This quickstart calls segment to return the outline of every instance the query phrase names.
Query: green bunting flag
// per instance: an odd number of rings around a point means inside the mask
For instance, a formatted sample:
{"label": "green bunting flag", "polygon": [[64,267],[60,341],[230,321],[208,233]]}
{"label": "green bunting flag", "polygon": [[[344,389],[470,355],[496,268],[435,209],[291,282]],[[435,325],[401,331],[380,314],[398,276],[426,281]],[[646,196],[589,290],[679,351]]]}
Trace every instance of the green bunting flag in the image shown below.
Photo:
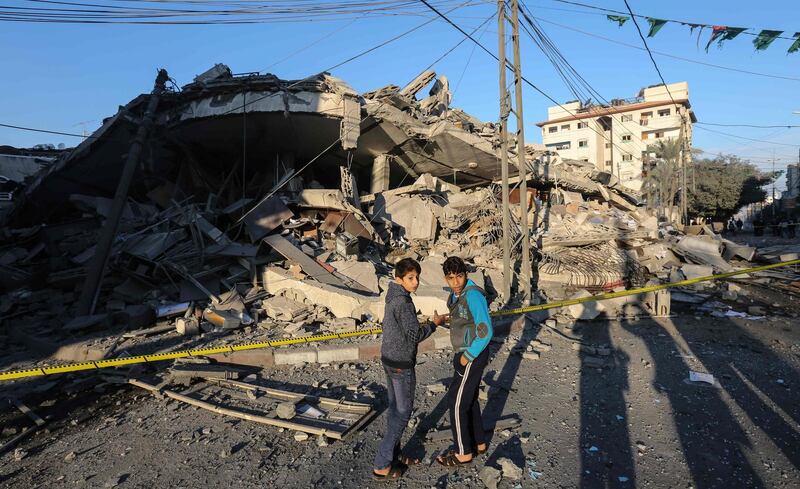
{"label": "green bunting flag", "polygon": [[651,37],[655,36],[658,32],[667,22],[667,20],[657,19],[648,17],[647,20],[650,25],[650,29],[647,37]]}
{"label": "green bunting flag", "polygon": [[719,48],[724,41],[732,40],[733,39],[743,32],[747,30],[747,28],[743,28],[722,26],[712,26],[712,34],[705,48],[707,52],[711,44],[716,41]]}
{"label": "green bunting flag", "polygon": [[768,48],[773,41],[783,33],[783,31],[769,30],[762,30],[758,35],[753,41],[756,50],[764,50]]}
{"label": "green bunting flag", "polygon": [[800,32],[796,32],[793,37],[795,38],[795,40],[789,48],[787,52],[788,53],[792,53],[797,52],[800,48]]}
{"label": "green bunting flag", "polygon": [[622,27],[625,22],[630,19],[630,17],[621,15],[607,15],[607,19],[610,21],[618,23],[619,27]]}

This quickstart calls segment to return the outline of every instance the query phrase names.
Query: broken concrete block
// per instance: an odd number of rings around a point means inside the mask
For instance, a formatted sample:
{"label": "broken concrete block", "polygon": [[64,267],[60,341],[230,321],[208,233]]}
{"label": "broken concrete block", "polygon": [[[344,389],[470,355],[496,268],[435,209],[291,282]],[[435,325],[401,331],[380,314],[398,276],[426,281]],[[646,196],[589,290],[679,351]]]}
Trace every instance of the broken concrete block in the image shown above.
{"label": "broken concrete block", "polygon": [[[596,318],[606,310],[601,301],[595,301],[572,305],[567,307],[569,313],[573,318],[583,320],[591,320]],[[586,290],[581,290],[571,296],[570,299],[575,299],[587,297],[591,297],[593,294]]]}
{"label": "broken concrete block", "polygon": [[503,479],[500,470],[490,466],[486,466],[479,472],[478,477],[488,489],[497,489],[499,482]]}
{"label": "broken concrete block", "polygon": [[502,467],[502,476],[514,480],[521,480],[523,476],[523,472],[522,468],[518,467],[513,461],[505,457],[497,459],[497,463]]}
{"label": "broken concrete block", "polygon": [[523,352],[522,354],[522,358],[526,360],[538,360],[540,357],[540,353],[535,351],[530,351],[532,352]]}
{"label": "broken concrete block", "polygon": [[306,305],[282,296],[275,296],[262,300],[262,308],[269,318],[284,321],[290,321],[309,311]]}
{"label": "broken concrete block", "polygon": [[378,275],[374,264],[368,261],[359,261],[352,260],[348,261],[336,261],[331,263],[336,272],[363,286],[367,290],[375,294],[380,294],[380,290],[378,280]]}
{"label": "broken concrete block", "polygon": [[383,298],[366,296],[350,290],[334,287],[326,284],[304,280],[296,280],[288,271],[275,267],[268,266],[263,269],[262,278],[264,290],[273,295],[280,295],[285,291],[291,290],[304,295],[312,304],[324,306],[336,317],[360,317],[369,311],[377,320],[381,320],[383,316]]}
{"label": "broken concrete block", "polygon": [[295,441],[301,442],[306,441],[309,439],[309,434],[308,434],[304,432],[295,432],[294,437]]}
{"label": "broken concrete block", "polygon": [[288,420],[293,418],[296,413],[296,404],[293,402],[287,402],[289,401],[279,403],[276,408],[276,414],[280,419],[284,419]]}
{"label": "broken concrete block", "polygon": [[306,363],[316,363],[317,359],[317,351],[310,349],[287,349],[285,350],[276,350],[274,353],[274,361],[275,365],[294,365]]}
{"label": "broken concrete block", "polygon": [[322,364],[339,363],[347,361],[355,361],[359,360],[359,350],[358,346],[347,347],[339,346],[320,348],[317,353],[317,362]]}
{"label": "broken concrete block", "polygon": [[332,331],[336,333],[352,332],[357,330],[357,323],[356,319],[349,317],[344,317],[340,318],[335,318],[329,325]]}
{"label": "broken concrete block", "polygon": [[442,382],[438,382],[436,383],[430,384],[426,386],[428,392],[436,394],[443,393],[447,391],[447,387]]}
{"label": "broken concrete block", "polygon": [[175,323],[176,327],[176,331],[180,334],[186,336],[194,336],[199,334],[200,332],[199,320],[194,317],[190,317],[186,318],[178,318]]}
{"label": "broken concrete block", "polygon": [[691,279],[703,277],[713,275],[714,270],[713,267],[706,265],[702,265],[690,264],[688,263],[681,266],[681,271],[686,278],[687,279]]}
{"label": "broken concrete block", "polygon": [[748,309],[748,314],[752,315],[753,316],[761,316],[766,315],[766,311],[764,307],[758,306],[749,306]]}

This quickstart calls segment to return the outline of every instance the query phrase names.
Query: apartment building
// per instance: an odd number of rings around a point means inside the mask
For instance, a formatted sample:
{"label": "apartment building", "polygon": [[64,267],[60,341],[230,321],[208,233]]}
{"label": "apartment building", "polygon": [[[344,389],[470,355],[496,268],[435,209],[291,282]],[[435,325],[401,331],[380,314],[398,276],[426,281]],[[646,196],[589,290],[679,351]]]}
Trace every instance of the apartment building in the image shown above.
{"label": "apartment building", "polygon": [[648,146],[660,140],[679,137],[684,119],[686,137],[691,148],[692,124],[696,119],[689,102],[688,82],[680,82],[667,85],[657,85],[642,89],[634,99],[613,99],[609,105],[583,105],[579,100],[548,108],[548,119],[536,124],[542,129],[543,143],[548,149],[557,151],[562,158],[582,160],[593,163],[599,170],[614,174],[628,187],[637,190],[641,189],[646,170],[643,166],[643,156]]}

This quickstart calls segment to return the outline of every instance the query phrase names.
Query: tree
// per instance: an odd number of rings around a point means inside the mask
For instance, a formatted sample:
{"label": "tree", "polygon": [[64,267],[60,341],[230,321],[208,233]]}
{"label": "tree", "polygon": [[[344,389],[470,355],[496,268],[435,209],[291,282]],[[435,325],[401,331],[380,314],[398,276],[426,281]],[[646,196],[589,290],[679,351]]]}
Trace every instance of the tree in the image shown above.
{"label": "tree", "polygon": [[649,157],[646,164],[646,172],[643,184],[643,188],[649,208],[660,209],[670,218],[673,214],[673,208],[680,185],[680,160],[683,141],[681,137],[674,139],[659,140],[654,144],[648,146],[647,153]]}
{"label": "tree", "polygon": [[725,221],[735,214],[739,209],[746,205],[763,201],[766,196],[766,191],[762,188],[774,180],[780,173],[763,172],[748,161],[733,155],[720,155],[713,158],[698,158],[693,161],[693,185],[689,192],[689,213],[694,216],[699,216],[719,221]]}

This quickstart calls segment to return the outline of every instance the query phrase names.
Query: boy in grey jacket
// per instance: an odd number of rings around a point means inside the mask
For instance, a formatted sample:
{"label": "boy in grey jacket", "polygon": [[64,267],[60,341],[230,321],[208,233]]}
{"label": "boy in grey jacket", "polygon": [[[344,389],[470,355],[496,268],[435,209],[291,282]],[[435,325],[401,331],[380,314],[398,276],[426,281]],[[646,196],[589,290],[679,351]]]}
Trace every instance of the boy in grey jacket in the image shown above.
{"label": "boy in grey jacket", "polygon": [[400,454],[400,441],[412,413],[416,384],[415,369],[418,344],[430,335],[446,318],[435,313],[433,323],[420,324],[410,294],[416,291],[419,285],[420,265],[414,259],[406,258],[399,261],[395,266],[395,281],[390,284],[386,297],[381,350],[381,359],[387,379],[388,406],[387,411],[387,429],[374,460],[373,476],[378,479],[396,479],[401,476],[405,466],[416,464],[418,460]]}

